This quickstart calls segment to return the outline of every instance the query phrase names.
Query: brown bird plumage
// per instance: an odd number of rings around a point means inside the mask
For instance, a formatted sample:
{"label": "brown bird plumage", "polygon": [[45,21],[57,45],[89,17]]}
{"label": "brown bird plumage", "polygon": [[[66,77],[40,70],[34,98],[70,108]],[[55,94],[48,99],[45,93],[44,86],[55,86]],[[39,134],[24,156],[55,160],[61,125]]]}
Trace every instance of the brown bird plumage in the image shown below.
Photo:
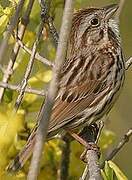
{"label": "brown bird plumage", "polygon": [[[102,8],[95,8],[83,9],[75,13],[73,18],[73,22],[68,45],[67,56],[62,68],[60,75],[59,88],[58,94],[55,100],[55,104],[53,108],[53,112],[50,120],[47,138],[49,139],[59,133],[60,134],[66,130],[74,132],[74,130],[79,130],[78,132],[85,126],[90,124],[101,118],[105,114],[107,114],[113,105],[118,95],[123,83],[125,71],[124,66],[124,61],[122,55],[122,51],[120,42],[120,38],[117,23],[113,20],[111,18],[114,13],[117,9],[117,5],[112,5]],[[36,128],[31,135],[27,143],[24,148],[15,159],[7,169],[14,171],[20,169],[31,154],[35,141]]]}

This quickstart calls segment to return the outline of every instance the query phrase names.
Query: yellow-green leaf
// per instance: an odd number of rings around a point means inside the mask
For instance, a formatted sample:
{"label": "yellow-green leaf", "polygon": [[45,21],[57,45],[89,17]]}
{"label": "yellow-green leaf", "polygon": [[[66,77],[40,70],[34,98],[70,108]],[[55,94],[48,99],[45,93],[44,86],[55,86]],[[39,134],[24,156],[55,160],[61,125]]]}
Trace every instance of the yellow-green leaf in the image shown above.
{"label": "yellow-green leaf", "polygon": [[118,179],[119,180],[128,180],[128,179],[124,174],[119,168],[116,164],[111,161],[108,161],[109,166],[113,169]]}

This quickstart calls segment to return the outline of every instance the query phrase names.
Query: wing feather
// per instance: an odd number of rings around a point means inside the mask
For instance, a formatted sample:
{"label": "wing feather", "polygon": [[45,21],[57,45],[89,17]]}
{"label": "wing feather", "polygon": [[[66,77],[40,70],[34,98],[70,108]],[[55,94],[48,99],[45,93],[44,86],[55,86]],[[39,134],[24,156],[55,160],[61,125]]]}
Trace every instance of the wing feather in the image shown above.
{"label": "wing feather", "polygon": [[[79,92],[78,98],[74,101],[68,102],[67,100],[63,101],[63,100],[59,98],[56,102],[55,105],[55,109],[54,107],[53,111],[49,126],[49,132],[53,131],[63,126],[69,122],[72,119],[80,113],[90,105],[94,100],[96,95],[93,92],[93,91],[97,86],[100,82],[97,81],[97,82],[92,83],[92,87],[91,85],[89,89],[89,85],[87,82],[84,87],[84,85],[83,85],[79,87],[78,86]],[[72,90],[72,93],[75,95],[77,93],[76,88],[72,88],[74,89],[70,89],[70,94]],[[92,88],[92,92],[91,91]]]}
{"label": "wing feather", "polygon": [[[49,133],[58,129],[64,126],[74,119],[77,116],[81,113],[87,108],[89,108],[97,102],[102,99],[106,92],[110,87],[112,85],[106,83],[106,77],[109,72],[108,71],[108,66],[113,59],[109,57],[109,61],[108,63],[108,58],[106,62],[107,55],[102,56],[101,57],[99,53],[98,56],[94,57],[93,63],[89,63],[90,59],[91,61],[92,56],[89,58],[85,60],[83,58],[83,63],[78,63],[72,64],[73,71],[76,70],[77,76],[73,76],[79,79],[76,81],[72,79],[74,83],[69,83],[70,85],[61,86],[53,108],[53,112],[50,120],[49,127]],[[62,79],[60,84],[64,83],[64,85],[67,78],[68,80],[69,76],[69,73],[67,77],[66,78],[66,74],[65,74],[61,76],[63,78],[64,75],[64,79]],[[80,74],[80,69],[81,71],[84,67],[88,67],[85,70],[84,74]],[[79,74],[84,77],[84,82],[79,76]],[[86,60],[89,66],[90,64],[90,67],[85,65]],[[80,59],[78,58],[80,60],[84,57],[80,57]],[[75,66],[75,70],[74,68],[73,66]],[[78,67],[81,66],[80,68]],[[64,68],[63,71],[64,73]]]}

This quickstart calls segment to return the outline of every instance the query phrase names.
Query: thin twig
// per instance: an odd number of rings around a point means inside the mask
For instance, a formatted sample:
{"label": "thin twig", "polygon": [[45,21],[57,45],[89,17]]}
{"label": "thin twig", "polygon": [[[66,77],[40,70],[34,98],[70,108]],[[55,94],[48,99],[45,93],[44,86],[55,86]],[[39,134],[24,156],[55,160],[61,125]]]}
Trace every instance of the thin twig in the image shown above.
{"label": "thin twig", "polygon": [[50,17],[49,16],[48,21],[49,29],[52,36],[55,44],[57,48],[59,37],[59,36],[56,29],[52,18]]}
{"label": "thin twig", "polygon": [[[36,51],[35,58],[35,59],[41,62],[46,65],[47,65],[51,67],[53,67],[54,63],[43,57],[37,52]],[[26,50],[24,51],[31,55],[32,53],[32,51],[20,40],[17,36],[16,42],[17,40],[17,42],[23,50]]]}
{"label": "thin twig", "polygon": [[[6,88],[12,90],[18,91],[18,93],[21,89],[20,85],[14,85],[2,82],[0,82],[0,87]],[[45,96],[45,91],[43,90],[39,90],[33,89],[29,87],[26,87],[25,92],[27,93],[39,95],[41,96]]]}
{"label": "thin twig", "polygon": [[105,164],[105,161],[110,161],[108,160],[114,159],[112,158],[116,156],[116,155],[122,148],[129,140],[132,135],[132,128],[130,129],[129,129],[125,135],[124,135],[122,139],[117,145],[106,158],[102,163],[100,166],[101,169],[103,169]]}
{"label": "thin twig", "polygon": [[37,48],[41,35],[43,28],[43,23],[40,23],[39,29],[36,40],[35,41],[33,45],[32,52],[29,62],[27,66],[25,74],[22,82],[21,83],[21,90],[16,101],[15,106],[15,111],[17,111],[19,107],[24,96],[24,94],[28,81],[30,75],[32,70],[35,56]]}
{"label": "thin twig", "polygon": [[99,123],[99,129],[95,143],[98,144],[99,139],[101,135],[104,125],[104,123],[105,122],[101,121]]}
{"label": "thin twig", "polygon": [[47,132],[49,120],[51,115],[52,109],[54,103],[54,99],[56,96],[58,89],[58,77],[63,63],[65,59],[67,47],[68,39],[70,32],[71,28],[73,11],[74,5],[74,0],[67,0],[66,3],[63,16],[61,29],[60,32],[60,36],[57,51],[55,61],[55,66],[53,69],[53,74],[52,79],[50,83],[49,89],[46,100],[45,99],[45,104],[42,108],[38,121],[39,123],[40,121],[40,125],[39,125],[36,137],[36,141],[35,145],[32,159],[28,175],[28,180],[36,180],[39,173],[40,161],[42,153],[44,142],[45,144]]}
{"label": "thin twig", "polygon": [[16,8],[16,10],[10,21],[10,25],[9,23],[7,31],[4,33],[4,37],[0,47],[0,64],[4,58],[3,58],[5,54],[6,50],[7,51],[8,44],[9,38],[10,40],[11,34],[12,34],[14,29],[18,22],[21,11],[24,4],[25,0],[19,0],[18,4]]}
{"label": "thin twig", "polygon": [[86,165],[82,175],[79,179],[80,180],[88,180],[89,178],[89,167],[90,166]]}
{"label": "thin twig", "polygon": [[121,14],[125,3],[125,0],[120,0],[119,5],[119,7],[116,13],[115,18],[116,21],[119,21],[120,17]]}
{"label": "thin twig", "polygon": [[41,3],[41,18],[43,22],[43,23],[47,23],[49,27],[49,30],[52,36],[54,41],[55,47],[57,47],[59,38],[59,36],[56,29],[54,24],[52,16],[51,18],[49,14],[50,8],[51,7],[46,5],[48,4],[44,3],[45,4]]}
{"label": "thin twig", "polygon": [[132,64],[132,57],[131,57],[126,61],[125,66],[125,68],[127,71]]}
{"label": "thin twig", "polygon": [[[8,81],[13,72],[13,67],[19,52],[20,46],[17,42],[16,42],[13,49],[11,53],[11,56],[8,63],[6,70],[4,73],[4,75],[2,81],[3,82],[7,83]],[[29,2],[26,10],[22,18],[22,24],[21,24],[19,29],[18,31],[19,39],[21,39],[22,40],[27,26],[29,22],[29,17],[33,6],[34,0],[29,0]],[[1,103],[4,93],[5,88],[4,90],[4,88],[0,88],[0,101]],[[11,71],[12,73],[10,73]]]}

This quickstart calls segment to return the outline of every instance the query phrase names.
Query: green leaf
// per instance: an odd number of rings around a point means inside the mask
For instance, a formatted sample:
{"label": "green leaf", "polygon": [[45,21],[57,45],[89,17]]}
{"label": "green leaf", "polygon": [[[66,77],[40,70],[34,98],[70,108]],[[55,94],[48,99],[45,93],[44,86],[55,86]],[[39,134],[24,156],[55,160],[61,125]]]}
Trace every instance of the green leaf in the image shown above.
{"label": "green leaf", "polygon": [[109,166],[113,169],[118,179],[119,180],[128,180],[128,179],[124,174],[119,168],[116,164],[111,161],[108,161]]}
{"label": "green leaf", "polygon": [[104,171],[102,170],[101,169],[101,174],[103,178],[103,180],[108,180],[106,175]]}
{"label": "green leaf", "polygon": [[113,180],[113,169],[111,169],[107,161],[105,163],[104,173],[105,172],[107,179],[108,180]]}

